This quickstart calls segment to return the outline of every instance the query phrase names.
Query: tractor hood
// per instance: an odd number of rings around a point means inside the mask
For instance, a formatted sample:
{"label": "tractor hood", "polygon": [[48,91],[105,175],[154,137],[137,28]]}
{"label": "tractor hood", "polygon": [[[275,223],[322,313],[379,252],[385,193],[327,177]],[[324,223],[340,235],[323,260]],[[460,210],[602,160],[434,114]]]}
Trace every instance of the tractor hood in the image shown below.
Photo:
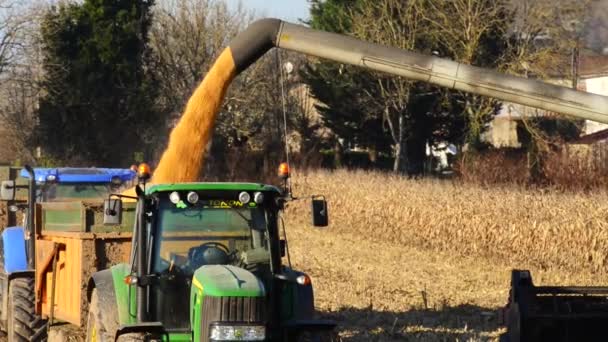
{"label": "tractor hood", "polygon": [[235,266],[227,265],[205,265],[196,270],[193,277],[193,287],[202,292],[203,296],[220,297],[261,297],[265,295],[265,291],[264,286],[258,278],[250,272],[244,269]]}
{"label": "tractor hood", "polygon": [[193,341],[207,342],[211,333],[211,328],[214,324],[227,325],[239,325],[246,324],[263,325],[267,322],[266,311],[266,299],[264,286],[260,280],[250,272],[238,267],[226,265],[205,265],[195,271],[192,281],[190,304],[191,302],[191,325],[193,329]]}

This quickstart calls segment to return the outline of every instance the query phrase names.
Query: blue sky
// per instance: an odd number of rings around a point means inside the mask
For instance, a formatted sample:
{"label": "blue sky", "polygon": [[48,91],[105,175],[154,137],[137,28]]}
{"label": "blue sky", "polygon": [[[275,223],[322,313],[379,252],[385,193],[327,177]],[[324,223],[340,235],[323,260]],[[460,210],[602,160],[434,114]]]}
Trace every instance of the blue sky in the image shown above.
{"label": "blue sky", "polygon": [[246,7],[254,10],[259,15],[275,17],[288,21],[295,22],[299,19],[307,19],[309,14],[308,10],[309,8],[309,4],[307,0],[226,0],[230,6],[235,6],[240,2]]}

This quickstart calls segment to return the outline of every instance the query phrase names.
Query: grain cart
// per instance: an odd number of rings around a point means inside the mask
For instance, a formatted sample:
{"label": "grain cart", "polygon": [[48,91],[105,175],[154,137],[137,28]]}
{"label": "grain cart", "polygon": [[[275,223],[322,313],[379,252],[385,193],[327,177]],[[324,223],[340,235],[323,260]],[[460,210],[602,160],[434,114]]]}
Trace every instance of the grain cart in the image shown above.
{"label": "grain cart", "polygon": [[[219,110],[227,89],[234,78],[271,49],[276,47],[391,74],[444,87],[572,116],[576,118],[608,123],[608,97],[577,91],[572,89],[535,80],[504,74],[489,69],[476,67],[433,56],[428,56],[363,41],[342,35],[320,31],[274,19],[261,19],[235,37],[206,74],[205,78],[193,95],[182,118],[171,134],[188,136],[188,139],[171,139],[168,147],[160,161],[155,175],[165,183],[194,181],[199,173],[190,171],[197,165],[176,165],[195,143],[202,151],[208,142],[202,134],[199,140],[194,139],[190,132],[205,132],[213,128],[213,119]],[[507,316],[511,342],[526,341],[536,338],[527,336],[531,327],[542,328],[546,322],[553,322],[547,327],[569,327],[569,321],[590,331],[603,326],[608,326],[608,315],[605,311],[606,303],[601,295],[607,292],[605,288],[552,288],[534,287],[530,278],[516,272],[518,281],[514,283]],[[577,336],[570,334],[560,334],[559,339],[580,341],[592,335],[584,333]],[[194,122],[201,126],[191,130],[188,124]],[[191,158],[191,163],[201,163],[198,159]]]}
{"label": "grain cart", "polygon": [[[273,186],[250,183],[190,183],[146,185],[143,181],[137,188],[135,224],[130,261],[93,274],[90,290],[90,302],[87,329],[87,341],[138,341],[144,338],[172,341],[295,341],[303,333],[324,333],[334,328],[334,322],[313,319],[314,306],[312,286],[309,276],[281,263],[286,251],[286,241],[281,238],[280,213],[289,197],[287,192]],[[322,199],[314,199],[313,204],[313,225],[327,226],[327,203]],[[106,201],[106,223],[115,224],[122,211],[123,201],[116,198]]]}
{"label": "grain cart", "polygon": [[[122,169],[71,168],[45,169],[26,166],[21,173],[21,178],[2,181],[1,199],[12,203],[16,197],[21,200],[11,205],[13,211],[23,210],[27,213],[24,227],[7,227],[2,234],[0,253],[0,329],[7,332],[9,341],[43,341],[46,337],[46,317],[79,322],[81,301],[75,294],[79,293],[78,287],[72,284],[82,278],[81,273],[92,272],[78,255],[84,245],[93,244],[96,240],[81,233],[88,227],[87,222],[94,220],[94,203],[90,202],[97,198],[99,212],[103,206],[103,197],[112,191],[120,190],[123,184],[129,184],[134,177],[134,171]],[[55,312],[55,304],[61,304],[67,300],[71,304],[62,306]],[[56,279],[69,278],[71,282],[58,282],[56,287]],[[29,191],[25,198],[20,194],[25,186]],[[70,293],[70,296],[52,296],[57,293]],[[29,185],[23,186],[22,179],[27,179]],[[61,200],[72,202],[56,202]]]}

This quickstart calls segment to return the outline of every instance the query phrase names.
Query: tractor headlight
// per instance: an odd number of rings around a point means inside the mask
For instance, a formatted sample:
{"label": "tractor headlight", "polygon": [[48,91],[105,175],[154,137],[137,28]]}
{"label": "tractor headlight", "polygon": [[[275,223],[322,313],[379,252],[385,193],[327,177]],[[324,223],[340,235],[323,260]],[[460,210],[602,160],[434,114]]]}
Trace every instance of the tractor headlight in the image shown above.
{"label": "tractor headlight", "polygon": [[266,337],[266,331],[265,326],[259,325],[212,325],[210,331],[210,341],[263,341]]}
{"label": "tractor headlight", "polygon": [[264,196],[262,192],[256,192],[254,195],[254,202],[257,204],[262,204],[264,200]]}
{"label": "tractor headlight", "polygon": [[251,200],[251,196],[246,192],[241,192],[238,197],[238,198],[241,203],[246,204]]}
{"label": "tractor headlight", "polygon": [[192,191],[187,194],[187,201],[192,204],[196,204],[198,202],[199,198],[199,197],[198,193]]}

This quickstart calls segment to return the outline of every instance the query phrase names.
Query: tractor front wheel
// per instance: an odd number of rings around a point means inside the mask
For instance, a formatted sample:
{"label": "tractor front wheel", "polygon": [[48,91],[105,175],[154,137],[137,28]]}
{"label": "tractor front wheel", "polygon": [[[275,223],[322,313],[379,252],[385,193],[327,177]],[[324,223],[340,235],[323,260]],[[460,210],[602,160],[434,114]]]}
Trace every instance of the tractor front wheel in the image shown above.
{"label": "tractor front wheel", "polygon": [[89,310],[87,319],[86,336],[86,342],[106,342],[113,341],[114,337],[107,331],[106,324],[99,303],[99,298],[98,294],[97,289],[93,289],[89,306]]}
{"label": "tractor front wheel", "polygon": [[34,278],[25,277],[23,278],[16,278],[9,281],[7,333],[9,342],[19,341],[20,342],[25,341],[32,342],[45,341],[47,337],[46,321],[35,313],[35,299]]}
{"label": "tractor front wheel", "polygon": [[145,334],[139,333],[130,333],[122,335],[116,340],[119,342],[142,342],[147,340]]}

